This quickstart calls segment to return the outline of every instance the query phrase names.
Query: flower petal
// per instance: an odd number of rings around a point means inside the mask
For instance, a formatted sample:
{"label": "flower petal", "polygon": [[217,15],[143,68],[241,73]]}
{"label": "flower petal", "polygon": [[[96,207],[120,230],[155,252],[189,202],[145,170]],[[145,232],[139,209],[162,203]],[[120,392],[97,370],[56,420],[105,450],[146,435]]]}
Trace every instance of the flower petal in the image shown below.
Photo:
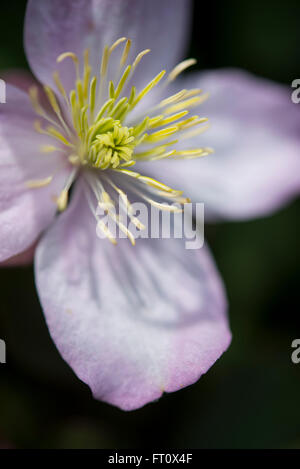
{"label": "flower petal", "polygon": [[[22,252],[31,246],[45,227],[50,223],[56,211],[56,205],[52,197],[58,195],[67,173],[63,168],[58,172],[62,163],[60,154],[43,155],[40,151],[40,146],[49,142],[48,138],[40,135],[34,131],[33,126],[35,115],[31,108],[28,97],[24,92],[11,86],[7,86],[7,103],[2,105],[0,109],[0,262]],[[25,182],[42,179],[54,175],[52,182],[46,187],[38,189],[28,189]]]}
{"label": "flower petal", "polygon": [[12,267],[27,266],[32,264],[36,247],[36,244],[35,244],[25,251],[19,254],[8,259],[4,262],[0,263],[0,268],[3,267]]}
{"label": "flower petal", "polygon": [[15,87],[23,90],[27,93],[31,86],[36,86],[40,87],[40,86],[39,82],[35,79],[31,73],[25,70],[21,69],[10,69],[1,73],[1,77],[5,82],[6,83]]}
{"label": "flower petal", "polygon": [[259,79],[245,72],[232,70],[219,70],[214,72],[192,74],[180,84],[182,88],[197,87],[210,94],[210,98],[199,108],[199,114],[209,118],[211,127],[208,131],[194,138],[192,142],[184,141],[185,146],[196,147],[208,146],[214,148],[215,153],[199,160],[187,160],[176,162],[165,161],[145,166],[144,171],[151,170],[154,176],[159,177],[163,174],[166,183],[177,189],[183,189],[186,195],[192,198],[194,202],[204,202],[207,218],[216,219],[245,219],[268,214],[279,208],[300,192],[300,107],[291,102],[291,90],[264,79]]}
{"label": "flower petal", "polygon": [[153,51],[143,62],[143,70],[142,79],[152,78],[161,68],[172,67],[181,56],[186,45],[191,6],[190,0],[173,0],[171,9],[169,0],[113,0],[63,0],[38,0],[29,0],[25,24],[25,43],[28,59],[32,69],[38,78],[45,84],[53,85],[52,74],[57,68],[60,72],[65,86],[69,90],[74,87],[74,76],[73,67],[68,63],[63,63],[58,67],[56,60],[59,55],[65,52],[75,52],[81,60],[86,47],[90,49],[90,57],[94,73],[98,75],[100,68],[100,61],[104,46],[111,44],[120,37],[127,36],[133,41],[131,59],[141,51],[149,48]]}
{"label": "flower petal", "polygon": [[35,267],[37,287],[51,335],[61,354],[82,381],[91,387],[94,397],[127,410],[136,409],[161,396],[164,391],[173,392],[195,382],[206,372],[228,347],[231,338],[226,316],[226,302],[222,283],[207,249],[203,248],[195,252],[185,250],[182,240],[137,240],[136,246],[132,247],[127,240],[119,240],[117,247],[96,237],[94,222],[79,191],[75,196],[70,207],[46,233],[36,250]]}

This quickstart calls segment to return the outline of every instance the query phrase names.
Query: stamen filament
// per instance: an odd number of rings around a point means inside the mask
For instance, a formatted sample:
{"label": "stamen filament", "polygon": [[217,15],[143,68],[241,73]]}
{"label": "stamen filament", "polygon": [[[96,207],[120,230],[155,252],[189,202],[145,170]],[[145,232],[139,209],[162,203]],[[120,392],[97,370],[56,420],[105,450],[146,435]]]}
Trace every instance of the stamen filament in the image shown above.
{"label": "stamen filament", "polygon": [[150,92],[161,80],[167,71],[163,70],[146,86],[142,92],[140,92],[136,99],[134,101],[132,105],[132,109],[133,108]]}
{"label": "stamen filament", "polygon": [[193,59],[188,59],[183,61],[176,66],[170,73],[168,77],[167,82],[169,83],[173,81],[185,70],[193,65],[197,64],[197,60],[192,58]]}
{"label": "stamen filament", "polygon": [[31,189],[35,189],[42,188],[47,186],[52,182],[53,178],[53,176],[50,176],[43,179],[40,179],[28,181],[26,183],[27,188]]}
{"label": "stamen filament", "polygon": [[79,62],[78,58],[76,54],[71,52],[67,52],[62,54],[57,58],[57,63],[61,63],[62,62],[67,58],[71,58],[75,66],[76,74],[77,79],[79,79]]}
{"label": "stamen filament", "polygon": [[122,57],[120,63],[121,67],[123,67],[124,66],[126,62],[130,51],[131,45],[131,41],[129,38],[126,43]]}

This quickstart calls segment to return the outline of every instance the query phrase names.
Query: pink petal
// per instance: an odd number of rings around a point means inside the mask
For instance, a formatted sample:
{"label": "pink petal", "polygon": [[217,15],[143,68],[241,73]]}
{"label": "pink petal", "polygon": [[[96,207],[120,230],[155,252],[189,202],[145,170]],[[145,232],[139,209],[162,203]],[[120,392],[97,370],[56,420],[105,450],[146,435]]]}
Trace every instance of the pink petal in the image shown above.
{"label": "pink petal", "polygon": [[27,92],[31,86],[39,86],[39,83],[37,81],[30,72],[27,71],[22,69],[10,69],[1,73],[1,77],[6,83],[11,85],[17,88],[19,88]]}
{"label": "pink petal", "polygon": [[218,219],[245,219],[265,215],[273,212],[291,200],[300,191],[300,107],[291,102],[291,90],[266,80],[257,78],[245,72],[230,70],[219,70],[215,72],[195,73],[181,82],[180,88],[200,87],[204,92],[210,92],[210,98],[195,112],[209,118],[211,129],[193,140],[189,146],[195,148],[205,146],[214,147],[215,153],[202,159],[173,162],[165,161],[147,165],[147,170],[160,179],[164,176],[164,182],[171,185],[176,189],[181,189],[196,202],[204,202],[207,218]]}
{"label": "pink petal", "polygon": [[[32,110],[27,96],[24,92],[13,87],[7,85],[7,103],[1,106],[0,111],[0,262],[24,251],[34,243],[43,229],[50,223],[56,213],[56,205],[52,197],[59,194],[67,173],[62,167],[62,154],[45,155],[40,153],[40,145],[49,144],[49,139],[35,132],[33,128],[33,123],[36,116]],[[38,189],[27,189],[26,181],[41,179],[54,175],[54,179],[49,186]]]}
{"label": "pink petal", "polygon": [[173,0],[171,9],[169,0],[91,0],[38,0],[29,0],[25,24],[25,43],[28,59],[32,69],[36,75],[42,82],[53,86],[52,74],[57,68],[60,72],[65,86],[69,90],[74,87],[75,77],[72,65],[69,61],[59,66],[56,62],[57,57],[64,52],[75,52],[81,60],[84,49],[89,48],[94,74],[99,74],[101,56],[105,45],[110,45],[120,37],[127,36],[132,39],[133,45],[130,59],[134,58],[142,49],[152,49],[152,54],[143,60],[141,80],[150,79],[162,68],[172,67],[181,56],[185,48],[191,8],[191,0]]}
{"label": "pink petal", "polygon": [[59,351],[81,380],[91,387],[94,397],[126,410],[136,409],[161,396],[163,392],[172,392],[194,383],[208,370],[227,348],[231,339],[226,314],[226,300],[221,280],[207,248],[192,252],[184,249],[182,240],[137,240],[137,245],[133,248],[127,240],[119,240],[118,247],[97,238],[95,223],[79,191],[75,196],[70,207],[45,234],[36,251],[35,266],[37,287],[51,335]]}
{"label": "pink petal", "polygon": [[35,244],[22,253],[19,254],[10,258],[4,262],[0,263],[0,267],[11,267],[26,266],[32,264],[34,257],[35,250],[36,246],[36,244]]}

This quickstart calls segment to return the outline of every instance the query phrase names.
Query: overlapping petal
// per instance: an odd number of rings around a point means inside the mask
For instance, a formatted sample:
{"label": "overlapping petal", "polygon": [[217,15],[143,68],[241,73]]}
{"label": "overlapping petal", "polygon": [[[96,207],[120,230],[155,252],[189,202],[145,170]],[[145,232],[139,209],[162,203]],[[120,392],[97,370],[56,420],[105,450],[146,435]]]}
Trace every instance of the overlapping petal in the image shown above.
{"label": "overlapping petal", "polygon": [[[147,165],[148,170],[157,177],[164,175],[164,181],[176,188],[183,189],[186,195],[191,197],[194,202],[205,202],[207,219],[246,219],[271,213],[300,193],[300,107],[291,102],[291,90],[266,80],[257,78],[246,72],[231,70],[219,70],[214,72],[195,73],[182,80],[180,88],[198,87],[211,94],[209,98],[199,109],[199,115],[208,117],[210,121],[210,130],[194,138],[189,146],[194,147],[210,146],[214,148],[215,153],[202,159],[178,162],[164,161]],[[186,148],[187,141],[182,141]]]}
{"label": "overlapping petal", "polygon": [[7,84],[11,85],[24,91],[27,93],[32,86],[40,86],[38,82],[31,73],[25,70],[21,69],[9,69],[1,73],[1,77],[5,82]]}
{"label": "overlapping petal", "polygon": [[36,245],[35,243],[34,245],[30,247],[30,248],[19,254],[11,257],[5,261],[1,263],[0,262],[0,267],[9,267],[7,268],[14,267],[27,266],[31,264],[33,262]]}
{"label": "overlapping petal", "polygon": [[81,379],[91,387],[94,397],[127,410],[135,409],[161,396],[164,391],[171,392],[193,383],[212,366],[230,344],[230,334],[226,314],[226,302],[221,280],[208,251],[204,248],[196,252],[185,250],[182,240],[139,240],[134,248],[126,240],[120,240],[117,247],[97,238],[95,223],[80,191],[75,195],[70,207],[57,221],[41,240],[36,253],[35,266],[37,287],[51,335],[61,354]]}
{"label": "overlapping petal", "polygon": [[63,0],[29,0],[28,5],[25,26],[25,43],[28,59],[33,71],[42,82],[53,86],[52,73],[58,68],[67,91],[74,87],[75,79],[74,69],[68,63],[59,65],[55,62],[59,55],[65,52],[74,52],[82,60],[84,49],[89,48],[91,61],[94,74],[98,75],[102,53],[105,45],[110,45],[120,37],[127,36],[132,40],[131,60],[142,50],[150,48],[153,53],[143,60],[143,70],[135,79],[136,84],[150,79],[163,67],[172,67],[183,54],[188,37],[187,33],[191,10],[191,0],[173,0],[171,6],[169,0]]}

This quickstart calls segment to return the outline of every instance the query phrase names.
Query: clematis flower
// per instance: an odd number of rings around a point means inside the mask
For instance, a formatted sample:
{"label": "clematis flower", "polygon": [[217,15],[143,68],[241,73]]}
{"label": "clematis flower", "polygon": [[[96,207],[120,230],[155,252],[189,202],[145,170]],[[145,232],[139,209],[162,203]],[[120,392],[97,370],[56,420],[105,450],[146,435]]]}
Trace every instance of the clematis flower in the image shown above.
{"label": "clematis flower", "polygon": [[[283,123],[278,119],[290,112],[288,95],[282,88],[235,71],[191,75],[182,79],[179,74],[194,63],[193,59],[181,62],[188,35],[191,2],[184,0],[165,0],[64,0],[29,0],[25,25],[25,47],[31,68],[41,85],[30,87],[29,95],[15,86],[7,86],[7,104],[0,107],[0,261],[5,261],[27,249],[40,238],[35,254],[35,271],[37,288],[50,333],[60,353],[82,381],[89,385],[95,397],[126,410],[136,409],[168,392],[175,391],[198,380],[226,350],[231,339],[226,310],[226,298],[221,280],[207,246],[196,252],[185,250],[182,240],[139,239],[137,244],[120,219],[115,220],[128,238],[117,240],[98,218],[97,209],[99,205],[109,214],[119,199],[133,224],[142,228],[130,209],[133,196],[159,209],[174,210],[170,201],[182,204],[188,200],[205,202],[209,218],[245,218],[270,212],[299,191],[299,160],[296,131],[292,119]],[[206,115],[190,113],[199,104],[214,120],[212,128],[204,134]],[[95,233],[95,221],[99,222],[107,239],[99,240]],[[201,92],[202,87],[212,94],[204,105],[207,95]],[[217,155],[210,155],[212,145]]]}

